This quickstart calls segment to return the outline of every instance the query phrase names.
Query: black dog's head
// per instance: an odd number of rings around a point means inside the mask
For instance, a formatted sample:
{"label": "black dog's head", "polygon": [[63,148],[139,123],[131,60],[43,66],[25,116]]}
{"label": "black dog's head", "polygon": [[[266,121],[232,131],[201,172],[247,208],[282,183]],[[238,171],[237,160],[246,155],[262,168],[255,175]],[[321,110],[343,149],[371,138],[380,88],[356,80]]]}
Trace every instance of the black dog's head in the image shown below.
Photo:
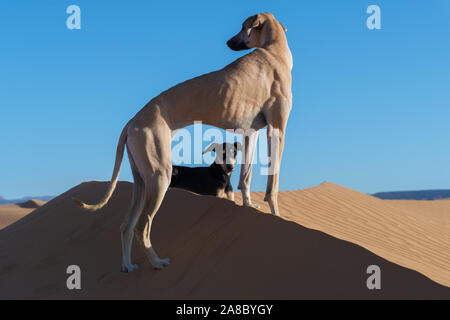
{"label": "black dog's head", "polygon": [[235,166],[237,154],[242,148],[241,143],[235,142],[234,144],[230,143],[224,143],[220,144],[216,143],[211,144],[203,153],[204,154],[213,150],[216,154],[215,163],[221,166],[224,172],[228,174],[232,172]]}

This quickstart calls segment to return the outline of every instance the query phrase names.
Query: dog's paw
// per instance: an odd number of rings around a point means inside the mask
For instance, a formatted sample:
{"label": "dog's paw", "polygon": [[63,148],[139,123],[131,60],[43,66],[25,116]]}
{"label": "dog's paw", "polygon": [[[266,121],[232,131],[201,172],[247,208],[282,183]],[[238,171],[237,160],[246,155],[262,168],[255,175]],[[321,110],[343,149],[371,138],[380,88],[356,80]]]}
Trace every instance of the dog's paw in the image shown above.
{"label": "dog's paw", "polygon": [[129,273],[135,271],[139,268],[138,265],[134,264],[127,264],[122,266],[122,270],[121,271],[125,273]]}
{"label": "dog's paw", "polygon": [[159,270],[161,270],[168,266],[170,263],[171,262],[169,258],[164,258],[166,259],[159,259],[153,262],[152,263],[153,268]]}
{"label": "dog's paw", "polygon": [[261,208],[260,207],[259,205],[252,203],[245,203],[242,205],[249,207],[257,209]]}

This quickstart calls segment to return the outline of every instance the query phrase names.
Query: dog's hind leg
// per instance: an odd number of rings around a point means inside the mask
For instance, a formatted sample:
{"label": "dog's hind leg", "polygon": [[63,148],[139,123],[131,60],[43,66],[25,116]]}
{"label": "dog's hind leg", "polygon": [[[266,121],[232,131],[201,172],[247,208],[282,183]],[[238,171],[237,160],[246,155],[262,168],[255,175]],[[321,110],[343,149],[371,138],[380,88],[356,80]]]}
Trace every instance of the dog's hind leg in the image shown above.
{"label": "dog's hind leg", "polygon": [[145,185],[135,165],[132,154],[128,151],[128,155],[134,180],[133,187],[132,199],[129,211],[120,227],[121,231],[122,253],[122,272],[131,272],[137,269],[137,265],[132,264],[131,259],[131,252],[134,229],[144,208]]}
{"label": "dog's hind leg", "polygon": [[135,227],[135,233],[136,237],[143,246],[146,254],[153,267],[157,269],[162,269],[170,263],[170,259],[160,259],[156,253],[151,243],[150,233],[153,220],[162,202],[170,183],[172,167],[171,160],[171,133],[168,127],[159,123],[159,126],[142,132],[144,140],[138,139],[139,143],[133,150],[137,147],[141,148],[137,156],[133,152],[134,160],[138,168],[145,185],[144,204],[143,215]]}
{"label": "dog's hind leg", "polygon": [[140,243],[141,243],[150,262],[155,269],[162,269],[170,263],[170,259],[160,259],[152,245],[150,235],[153,219],[161,204],[170,182],[170,177],[167,171],[159,170],[147,180],[145,195],[146,199],[146,203],[141,220],[136,227],[136,236]]}

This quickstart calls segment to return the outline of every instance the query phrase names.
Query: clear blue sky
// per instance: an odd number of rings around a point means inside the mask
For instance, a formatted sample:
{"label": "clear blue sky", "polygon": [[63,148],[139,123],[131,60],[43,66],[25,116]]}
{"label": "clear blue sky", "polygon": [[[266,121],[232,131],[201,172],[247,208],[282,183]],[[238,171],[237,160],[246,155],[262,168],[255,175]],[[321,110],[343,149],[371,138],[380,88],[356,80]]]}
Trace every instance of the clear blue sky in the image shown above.
{"label": "clear blue sky", "polygon": [[[108,180],[111,176],[118,137],[124,125],[148,100],[169,87],[190,78],[222,67],[245,53],[231,52],[224,43],[239,30],[243,20],[254,13],[270,11],[286,26],[289,44],[294,57],[293,82],[293,107],[288,125],[280,184],[282,190],[310,187],[327,180],[364,192],[437,188],[450,188],[450,0],[428,0],[262,1],[93,1],[89,0],[17,1],[0,1],[0,139],[0,196],[11,198],[32,195],[59,194],[85,180]],[[369,31],[366,27],[366,9],[371,3],[381,7],[382,30]],[[82,30],[66,29],[66,7],[72,4],[80,5],[82,14]],[[254,174],[253,190],[264,190],[266,177]],[[128,162],[124,158],[121,180],[132,180]]]}

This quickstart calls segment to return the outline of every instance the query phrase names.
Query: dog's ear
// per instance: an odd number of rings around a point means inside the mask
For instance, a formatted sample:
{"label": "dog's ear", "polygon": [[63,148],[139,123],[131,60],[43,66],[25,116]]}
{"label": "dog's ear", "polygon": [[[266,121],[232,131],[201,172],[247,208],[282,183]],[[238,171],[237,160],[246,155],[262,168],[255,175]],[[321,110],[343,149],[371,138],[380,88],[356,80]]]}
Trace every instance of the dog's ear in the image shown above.
{"label": "dog's ear", "polygon": [[258,29],[262,27],[264,20],[262,15],[258,14],[255,15],[249,18],[250,25],[250,29]]}
{"label": "dog's ear", "polygon": [[263,23],[268,19],[275,21],[279,24],[284,32],[287,32],[287,28],[283,27],[285,26],[277,20],[272,13],[267,12],[263,14],[258,14],[252,17],[256,17],[254,23],[256,25],[254,26],[259,28],[262,27]]}
{"label": "dog's ear", "polygon": [[235,149],[238,151],[242,151],[242,144],[239,142],[235,142],[234,145]]}
{"label": "dog's ear", "polygon": [[211,151],[217,151],[215,150],[218,145],[218,143],[212,143],[208,148],[204,150],[202,154],[204,154]]}

